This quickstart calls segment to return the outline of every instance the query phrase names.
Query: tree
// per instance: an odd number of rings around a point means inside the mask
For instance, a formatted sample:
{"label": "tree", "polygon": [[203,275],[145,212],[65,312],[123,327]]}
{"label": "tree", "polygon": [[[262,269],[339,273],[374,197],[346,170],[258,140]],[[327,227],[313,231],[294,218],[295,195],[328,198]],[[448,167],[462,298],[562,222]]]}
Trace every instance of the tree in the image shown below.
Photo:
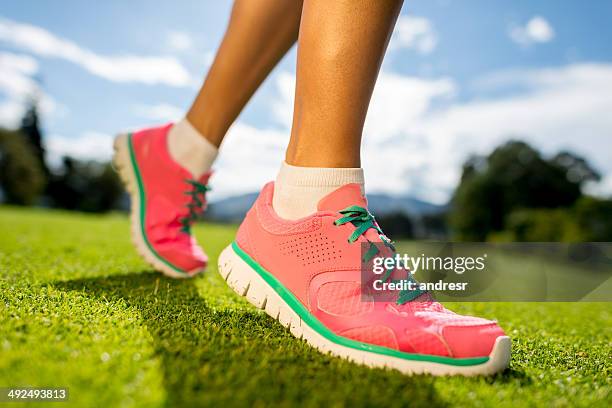
{"label": "tree", "polygon": [[469,159],[464,166],[460,183],[455,192],[452,201],[451,224],[459,240],[484,241],[490,232],[503,230],[508,215],[515,209],[524,208],[553,208],[568,207],[574,204],[582,195],[581,188],[584,182],[599,179],[598,173],[590,167],[584,159],[564,151],[550,160],[543,158],[539,152],[524,142],[518,141],[510,141],[494,150],[488,157],[474,157]]}
{"label": "tree", "polygon": [[551,162],[565,171],[568,180],[582,184],[589,181],[593,181],[597,182],[601,180],[601,175],[589,165],[584,158],[575,155],[567,151],[563,151],[554,156]]}
{"label": "tree", "polygon": [[402,238],[406,239],[410,239],[414,238],[414,229],[412,220],[409,216],[401,212],[396,212],[375,218],[379,225],[386,235],[392,239],[398,239]]}
{"label": "tree", "polygon": [[446,239],[448,236],[448,215],[446,211],[443,212],[426,214],[422,215],[421,220],[422,225],[424,234],[424,237],[428,238],[441,239]]}
{"label": "tree", "polygon": [[46,179],[35,152],[19,132],[0,129],[0,185],[2,189],[5,201],[12,204],[25,205],[30,205],[35,203],[44,189]]}
{"label": "tree", "polygon": [[117,175],[109,163],[87,162],[79,161],[69,157],[64,157],[62,166],[58,173],[52,175],[48,188],[48,193],[52,206],[72,210],[91,212],[104,212],[116,208],[117,203],[123,192],[123,188]]}
{"label": "tree", "polygon": [[612,241],[612,200],[608,200],[585,196],[576,203],[574,210],[575,219],[582,233],[582,240],[592,242],[608,242]]}
{"label": "tree", "polygon": [[37,160],[45,175],[50,174],[45,160],[45,150],[43,144],[43,139],[39,121],[38,108],[36,99],[31,98],[25,114],[21,122],[20,132],[31,147]]}

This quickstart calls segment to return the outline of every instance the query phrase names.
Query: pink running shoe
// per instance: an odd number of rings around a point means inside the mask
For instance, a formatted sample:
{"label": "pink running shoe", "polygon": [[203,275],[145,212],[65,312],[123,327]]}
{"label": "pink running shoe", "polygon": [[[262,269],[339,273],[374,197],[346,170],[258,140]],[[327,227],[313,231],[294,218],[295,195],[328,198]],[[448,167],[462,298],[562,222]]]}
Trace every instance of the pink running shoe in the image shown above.
{"label": "pink running shoe", "polygon": [[511,341],[495,322],[475,317],[458,315],[446,309],[424,292],[407,293],[393,301],[375,301],[366,293],[362,293],[361,274],[361,243],[388,241],[367,209],[367,203],[357,184],[345,185],[319,201],[317,213],[295,221],[282,220],[272,209],[273,183],[268,183],[240,227],[235,241],[222,252],[219,259],[219,273],[235,291],[287,327],[297,338],[302,338],[321,351],[374,367],[390,367],[405,373],[426,373],[436,375],[484,375],[499,372],[509,365]]}
{"label": "pink running shoe", "polygon": [[131,235],[136,248],[143,258],[157,270],[168,276],[175,278],[186,278],[191,277],[205,270],[208,259],[191,234],[190,227],[194,220],[205,210],[206,202],[205,195],[210,172],[197,179],[193,178],[192,174],[173,160],[167,151],[167,135],[172,123],[159,127],[151,128],[117,136],[114,143],[114,163],[131,197]]}

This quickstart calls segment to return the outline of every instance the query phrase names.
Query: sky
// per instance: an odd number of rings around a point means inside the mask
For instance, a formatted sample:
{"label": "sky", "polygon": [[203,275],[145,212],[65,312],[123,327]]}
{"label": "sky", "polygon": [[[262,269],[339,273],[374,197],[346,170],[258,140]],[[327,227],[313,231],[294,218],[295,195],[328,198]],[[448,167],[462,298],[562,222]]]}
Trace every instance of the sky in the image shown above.
{"label": "sky", "polygon": [[[362,156],[367,191],[409,195],[435,203],[446,203],[459,180],[462,163],[472,154],[487,154],[507,139],[525,140],[549,156],[566,149],[583,156],[604,176],[602,182],[588,186],[589,193],[607,196],[612,195],[612,24],[612,2],[605,0],[513,0],[412,0],[405,3],[391,39],[374,92],[365,126]],[[17,127],[28,97],[38,94],[49,161],[56,164],[64,153],[83,159],[108,160],[112,153],[112,138],[117,132],[180,119],[192,101],[210,65],[225,29],[232,3],[224,0],[192,1],[113,0],[95,3],[72,0],[45,2],[0,0],[0,126]],[[295,80],[296,48],[288,53],[246,107],[225,138],[215,169],[211,199],[255,191],[274,177],[283,158],[290,130]]]}

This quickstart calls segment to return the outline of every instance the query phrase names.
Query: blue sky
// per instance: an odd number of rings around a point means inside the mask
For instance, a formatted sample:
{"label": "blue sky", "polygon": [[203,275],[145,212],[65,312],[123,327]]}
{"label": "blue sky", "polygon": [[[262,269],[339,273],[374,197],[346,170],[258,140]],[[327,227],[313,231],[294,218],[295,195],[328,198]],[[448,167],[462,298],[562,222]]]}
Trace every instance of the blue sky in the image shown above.
{"label": "blue sky", "polygon": [[[584,155],[605,175],[602,183],[588,187],[594,194],[612,194],[612,25],[612,1],[550,1],[418,0],[405,3],[377,84],[364,134],[363,159],[368,190],[410,195],[436,202],[446,202],[459,177],[461,163],[471,153],[485,153],[511,137],[525,139],[549,155],[566,148]],[[14,126],[21,114],[27,95],[37,91],[41,96],[45,134],[51,161],[66,153],[85,158],[106,159],[110,156],[112,135],[118,131],[180,118],[189,105],[213,57],[229,16],[231,1],[108,1],[95,4],[78,1],[36,2],[3,2],[0,14],[0,125]],[[288,139],[294,83],[295,49],[288,54],[247,107],[225,140],[213,184],[215,197],[257,190],[261,184],[274,177]]]}

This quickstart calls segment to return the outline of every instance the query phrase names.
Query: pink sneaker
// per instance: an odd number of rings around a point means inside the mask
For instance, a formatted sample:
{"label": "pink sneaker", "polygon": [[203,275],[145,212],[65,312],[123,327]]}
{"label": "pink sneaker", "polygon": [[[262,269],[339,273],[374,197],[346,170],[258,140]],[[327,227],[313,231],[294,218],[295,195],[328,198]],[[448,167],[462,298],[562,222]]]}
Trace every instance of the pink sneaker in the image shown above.
{"label": "pink sneaker", "polygon": [[117,136],[114,143],[115,152],[114,163],[131,197],[131,232],[134,244],[142,257],[157,270],[168,276],[176,278],[187,278],[203,271],[206,267],[208,259],[191,234],[190,227],[193,221],[204,211],[206,204],[205,194],[210,172],[195,180],[191,173],[182,167],[170,157],[167,148],[167,135],[172,123],[159,127],[151,128]]}
{"label": "pink sneaker", "polygon": [[223,251],[219,259],[219,272],[235,291],[290,329],[292,333],[322,351],[374,367],[391,367],[406,373],[427,373],[435,375],[475,375],[497,373],[509,365],[511,341],[494,321],[455,314],[433,300],[427,293],[409,293],[394,301],[374,301],[368,294],[362,293],[361,276],[361,242],[380,242],[386,239],[366,209],[368,204],[355,183],[340,188],[321,200],[315,214],[293,222],[278,218],[272,207],[273,183],[268,183],[240,227],[235,241]]}

